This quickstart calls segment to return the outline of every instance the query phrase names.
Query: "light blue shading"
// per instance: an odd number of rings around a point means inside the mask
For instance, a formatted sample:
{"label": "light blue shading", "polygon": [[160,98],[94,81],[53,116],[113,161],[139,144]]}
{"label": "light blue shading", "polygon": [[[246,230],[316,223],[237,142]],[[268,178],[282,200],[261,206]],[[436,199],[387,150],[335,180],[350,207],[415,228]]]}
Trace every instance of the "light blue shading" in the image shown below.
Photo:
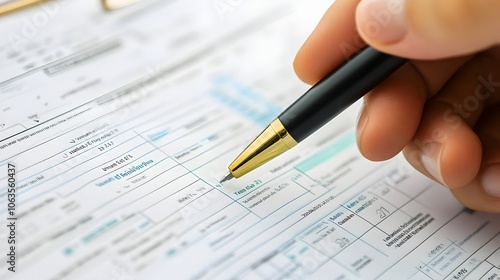
{"label": "light blue shading", "polygon": [[344,150],[352,145],[354,145],[356,141],[354,132],[344,135],[342,138],[323,150],[315,154],[297,165],[296,168],[303,172],[306,172],[312,169],[326,161],[340,152]]}
{"label": "light blue shading", "polygon": [[117,219],[113,219],[89,234],[82,239],[84,243],[88,243],[105,232],[118,223],[118,221]]}
{"label": "light blue shading", "polygon": [[229,75],[223,75],[213,79],[214,87],[210,92],[211,96],[221,103],[262,126],[266,126],[271,121],[281,112],[281,109],[268,99],[251,88],[241,84]]}
{"label": "light blue shading", "polygon": [[144,223],[139,226],[140,229],[141,227],[141,229],[146,227],[152,223],[148,221],[145,221]]}
{"label": "light blue shading", "polygon": [[172,256],[176,254],[176,250],[175,249],[171,249],[167,251],[166,254],[168,256]]}
{"label": "light blue shading", "polygon": [[73,251],[73,249],[69,247],[68,247],[63,250],[63,251],[66,256],[72,255]]}
{"label": "light blue shading", "polygon": [[160,139],[165,136],[169,134],[170,131],[167,129],[168,130],[163,130],[150,135],[148,135],[148,137],[151,141],[155,141]]}

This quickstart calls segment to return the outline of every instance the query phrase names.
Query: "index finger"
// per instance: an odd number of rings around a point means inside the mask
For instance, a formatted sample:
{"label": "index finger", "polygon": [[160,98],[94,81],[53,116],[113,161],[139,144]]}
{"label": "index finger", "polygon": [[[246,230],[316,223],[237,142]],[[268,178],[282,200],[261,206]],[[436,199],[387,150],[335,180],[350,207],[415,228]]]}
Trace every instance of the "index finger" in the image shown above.
{"label": "index finger", "polygon": [[354,53],[366,45],[361,39],[356,31],[355,20],[355,13],[356,7],[360,1],[358,0],[337,0],[332,4],[309,37],[298,52],[294,61],[294,68],[300,79],[309,84],[314,84],[351,56]]}

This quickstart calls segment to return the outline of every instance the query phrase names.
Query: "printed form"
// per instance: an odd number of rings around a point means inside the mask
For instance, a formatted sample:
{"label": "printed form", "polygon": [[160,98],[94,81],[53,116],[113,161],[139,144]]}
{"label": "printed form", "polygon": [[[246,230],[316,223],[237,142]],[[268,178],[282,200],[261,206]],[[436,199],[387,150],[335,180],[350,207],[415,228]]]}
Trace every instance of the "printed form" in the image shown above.
{"label": "printed form", "polygon": [[[296,1],[189,1],[149,1],[109,14],[104,14],[87,1],[53,1],[49,11],[41,6],[2,18],[2,33],[11,35],[0,47],[0,170],[16,165],[16,185],[15,272],[10,271],[7,219],[7,187],[1,187],[2,214],[0,279],[410,279],[463,279],[500,280],[500,216],[466,210],[448,191],[412,169],[401,156],[381,164],[367,161],[357,151],[353,127],[357,108],[350,109],[294,149],[245,177],[220,186],[218,182],[230,162],[261,129],[307,88],[294,74],[291,65],[294,54],[330,2],[304,3]],[[35,12],[48,14],[46,25],[33,23],[32,38],[24,37],[23,24],[31,23]],[[0,186],[7,186],[10,178],[7,171],[0,174]]]}

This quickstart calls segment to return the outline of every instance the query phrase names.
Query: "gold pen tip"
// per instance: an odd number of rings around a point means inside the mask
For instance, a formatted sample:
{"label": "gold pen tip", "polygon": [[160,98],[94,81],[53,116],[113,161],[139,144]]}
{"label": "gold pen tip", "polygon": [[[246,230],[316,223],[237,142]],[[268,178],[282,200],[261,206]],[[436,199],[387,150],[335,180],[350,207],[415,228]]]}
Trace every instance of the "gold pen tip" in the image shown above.
{"label": "gold pen tip", "polygon": [[218,182],[221,183],[222,183],[230,180],[234,178],[234,176],[229,172]]}

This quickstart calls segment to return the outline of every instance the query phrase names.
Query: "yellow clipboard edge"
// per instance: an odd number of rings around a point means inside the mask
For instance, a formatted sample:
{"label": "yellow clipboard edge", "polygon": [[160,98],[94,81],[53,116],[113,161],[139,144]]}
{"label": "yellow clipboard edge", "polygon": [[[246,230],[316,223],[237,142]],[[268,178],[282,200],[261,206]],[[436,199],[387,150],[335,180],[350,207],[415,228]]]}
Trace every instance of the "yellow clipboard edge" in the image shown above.
{"label": "yellow clipboard edge", "polygon": [[125,7],[136,3],[141,1],[143,0],[101,0],[102,5],[105,10],[110,11]]}
{"label": "yellow clipboard edge", "polygon": [[[0,5],[0,16],[8,14],[28,7],[33,6],[32,5],[49,1],[50,0],[13,0],[6,3]],[[143,0],[101,0],[102,5],[105,10],[110,11],[114,10],[131,5],[138,2]]]}
{"label": "yellow clipboard edge", "polygon": [[31,6],[35,4],[45,2],[49,0],[12,0],[12,1],[2,4],[0,4],[0,16],[3,15],[14,12],[21,9]]}

